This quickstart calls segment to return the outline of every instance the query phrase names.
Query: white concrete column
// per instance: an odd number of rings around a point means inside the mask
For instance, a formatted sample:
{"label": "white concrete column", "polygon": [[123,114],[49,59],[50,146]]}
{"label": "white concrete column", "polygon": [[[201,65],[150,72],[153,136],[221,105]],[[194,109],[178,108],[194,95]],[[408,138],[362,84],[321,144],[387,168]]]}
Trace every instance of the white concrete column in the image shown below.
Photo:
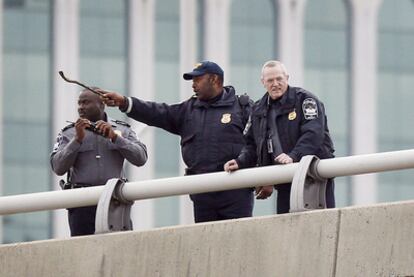
{"label": "white concrete column", "polygon": [[[3,109],[2,111],[3,103],[3,52],[4,54],[3,47],[3,5],[0,5],[0,60],[0,195],[3,195],[3,180],[4,182],[3,173],[3,136],[4,132],[3,131]],[[0,245],[3,241],[3,223],[2,218],[4,217],[0,217]]]}
{"label": "white concrete column", "polygon": [[[154,86],[154,48],[155,4],[155,0],[129,0],[128,16],[129,32],[128,59],[129,63],[128,74],[128,87],[130,96],[134,96],[141,99],[148,100],[153,100],[155,95]],[[143,167],[129,166],[129,181],[136,181],[152,179],[154,175],[154,151],[155,147],[154,140],[154,128],[147,128],[145,124],[140,123],[132,119],[130,123],[132,127],[137,133],[139,139],[146,144],[149,157],[147,163]],[[144,200],[142,201],[136,201],[132,208],[131,216],[135,230],[142,230],[154,227],[154,200]]]}
{"label": "white concrete column", "polygon": [[[53,46],[53,64],[52,68],[53,96],[52,130],[53,142],[55,143],[56,137],[58,133],[63,127],[67,125],[66,120],[75,120],[77,117],[77,100],[80,89],[75,85],[67,83],[59,76],[58,71],[62,70],[70,79],[77,79],[79,75],[79,0],[55,0],[53,3]],[[69,237],[70,233],[67,218],[67,214],[66,210],[58,210],[53,212],[53,238]],[[59,190],[58,181],[66,176],[54,176],[53,181],[54,189]]]}
{"label": "white concrete column", "polygon": [[[355,155],[358,154],[373,153],[377,152],[377,31],[378,27],[377,23],[378,11],[382,0],[349,0],[351,5],[352,56],[351,67],[352,79],[351,77],[352,96],[351,105],[352,109],[351,118],[351,154]],[[352,176],[353,194],[353,204],[368,204],[377,202],[377,179],[375,174],[370,175]]]}
{"label": "white concrete column", "polygon": [[278,52],[278,59],[285,64],[290,74],[289,84],[296,86],[302,86],[304,82],[304,68],[303,47],[304,25],[304,13],[306,4],[306,0],[275,0],[275,3],[278,16],[277,28]]}
{"label": "white concrete column", "polygon": [[216,62],[223,68],[224,72],[225,83],[226,85],[226,80],[230,80],[229,49],[229,40],[230,16],[229,11],[231,3],[231,0],[205,0],[205,20],[204,24],[205,28],[204,33],[204,50],[205,48],[204,59]]}
{"label": "white concrete column", "polygon": [[[180,73],[180,99],[183,101],[189,98],[192,93],[192,81],[186,81],[181,77],[181,73],[191,71],[197,61],[196,60],[196,50],[197,44],[196,27],[196,15],[197,11],[196,6],[196,0],[180,0]],[[180,224],[189,224],[194,223],[193,210],[193,205],[188,195],[179,196],[180,202]],[[180,172],[184,172],[185,166],[181,157],[180,160]]]}

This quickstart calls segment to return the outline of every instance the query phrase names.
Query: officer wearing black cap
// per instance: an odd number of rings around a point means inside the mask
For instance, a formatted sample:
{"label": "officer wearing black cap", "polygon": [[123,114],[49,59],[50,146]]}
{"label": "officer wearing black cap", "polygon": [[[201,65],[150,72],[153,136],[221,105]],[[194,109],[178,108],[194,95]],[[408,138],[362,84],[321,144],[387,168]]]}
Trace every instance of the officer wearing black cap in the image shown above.
{"label": "officer wearing black cap", "polygon": [[214,74],[220,76],[222,80],[224,77],[224,73],[220,66],[219,67],[216,63],[209,61],[204,61],[204,62],[197,64],[194,68],[192,72],[186,73],[183,74],[183,78],[186,80],[191,80],[195,77],[201,76],[207,73],[212,74]]}
{"label": "officer wearing black cap", "polygon": [[[334,157],[334,148],[329,132],[324,105],[315,95],[302,88],[289,86],[288,82],[289,76],[283,63],[276,61],[268,61],[263,66],[261,80],[267,91],[263,97],[253,105],[251,116],[251,126],[247,135],[247,144],[237,159],[230,160],[225,165],[225,171],[233,171],[241,168],[252,167],[257,165],[262,166],[276,164],[287,164],[300,161],[304,155],[315,155],[322,159]],[[277,214],[288,213],[290,208],[290,200],[291,184],[283,184],[275,186],[277,193]],[[334,179],[328,179],[326,187],[326,200],[327,208],[335,208],[334,185]],[[272,186],[264,186],[261,191],[269,193],[273,190]]]}
{"label": "officer wearing black cap", "polygon": [[[189,99],[178,104],[170,105],[146,101],[131,97],[125,97],[119,94],[105,91],[104,102],[110,106],[117,106],[130,117],[134,119],[152,126],[156,126],[181,137],[181,147],[183,159],[187,167],[185,175],[192,175],[212,172],[223,171],[223,164],[230,159],[236,158],[245,144],[243,133],[250,113],[250,102],[248,97],[237,97],[234,88],[230,86],[223,87],[224,72],[219,65],[210,61],[205,61],[196,65],[193,70],[183,75],[184,80],[193,80],[193,89],[196,94]],[[225,191],[189,195],[194,203],[195,222],[201,222],[229,219],[252,216],[253,202],[253,196],[252,189],[238,189]]]}
{"label": "officer wearing black cap", "polygon": [[[148,157],[145,145],[137,139],[136,135],[129,125],[121,121],[108,119],[104,109],[105,105],[97,95],[88,90],[83,90],[78,99],[78,109],[79,117],[76,122],[65,127],[59,134],[54,148],[50,158],[53,171],[58,175],[68,174],[68,181],[62,188],[67,189],[74,189],[93,186],[104,185],[109,179],[125,177],[123,173],[123,164],[125,159],[137,166],[144,165]],[[73,208],[68,210],[68,216],[71,235],[76,236],[94,234],[95,230],[95,222],[96,206]]]}

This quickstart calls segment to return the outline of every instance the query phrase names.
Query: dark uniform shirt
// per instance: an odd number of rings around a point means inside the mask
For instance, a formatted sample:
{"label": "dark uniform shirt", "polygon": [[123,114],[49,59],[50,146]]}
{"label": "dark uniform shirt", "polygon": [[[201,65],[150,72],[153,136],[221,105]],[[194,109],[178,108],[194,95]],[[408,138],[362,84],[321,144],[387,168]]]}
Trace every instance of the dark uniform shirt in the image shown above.
{"label": "dark uniform shirt", "polygon": [[151,126],[156,126],[181,137],[181,146],[183,159],[189,170],[195,173],[203,173],[219,171],[223,171],[223,166],[225,162],[236,157],[239,153],[245,143],[243,132],[247,119],[248,115],[244,117],[243,109],[238,100],[232,87],[225,87],[225,89],[216,101],[205,102],[193,97],[185,101],[178,104],[170,105],[140,100],[132,97],[133,103],[132,111],[126,115],[130,117]]}
{"label": "dark uniform shirt", "polygon": [[[251,120],[251,126],[247,134],[247,145],[236,160],[240,168],[252,167],[257,165],[262,166],[274,164],[274,157],[283,152],[292,158],[293,162],[298,162],[304,155],[315,155],[321,159],[334,157],[334,150],[327,123],[327,119],[323,103],[316,98],[313,94],[301,88],[289,86],[285,94],[278,101],[271,101],[267,92],[260,100],[256,102],[252,109]],[[291,184],[283,184],[275,187],[278,191],[277,198],[277,213],[283,213],[289,212]],[[335,207],[334,187],[334,180],[329,178],[326,188],[326,199],[327,207],[331,208]],[[271,139],[275,139],[270,135],[276,131],[271,128],[277,128],[278,140],[281,150],[275,153],[277,147],[271,150],[269,145],[278,145]],[[269,109],[274,109],[270,113]],[[276,122],[268,122],[272,120]]]}
{"label": "dark uniform shirt", "polygon": [[294,162],[298,162],[304,155],[315,155],[322,159],[334,157],[334,150],[327,123],[324,106],[313,94],[301,88],[293,87],[288,87],[288,91],[284,94],[280,100],[273,103],[269,100],[267,92],[260,100],[256,102],[252,109],[251,122],[252,125],[247,134],[247,145],[237,159],[240,169],[257,165],[263,166],[273,164],[268,155],[267,139],[269,138],[268,129],[268,108],[276,109],[276,121],[280,142],[283,152],[290,156]]}
{"label": "dark uniform shirt", "polygon": [[[243,134],[250,110],[250,101],[243,105],[236,95],[233,87],[224,87],[223,92],[214,99],[207,101],[201,101],[195,96],[181,103],[170,105],[140,100],[132,97],[132,110],[126,114],[132,118],[148,125],[158,127],[181,137],[181,149],[183,159],[187,167],[186,174],[189,175],[205,173],[223,171],[224,163],[232,159],[236,158],[245,144],[245,139]],[[253,205],[253,198],[252,189],[238,189],[226,191],[190,195],[195,204],[195,218],[196,222],[251,216]],[[212,215],[212,210],[222,214],[217,217]]]}

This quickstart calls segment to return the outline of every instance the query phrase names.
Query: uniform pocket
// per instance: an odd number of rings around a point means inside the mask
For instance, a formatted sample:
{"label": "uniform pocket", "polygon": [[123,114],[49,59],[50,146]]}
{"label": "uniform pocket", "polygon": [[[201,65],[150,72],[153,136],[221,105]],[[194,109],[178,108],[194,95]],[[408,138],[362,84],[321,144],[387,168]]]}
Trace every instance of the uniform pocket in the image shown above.
{"label": "uniform pocket", "polygon": [[243,133],[244,129],[244,127],[241,118],[231,115],[232,116],[231,121],[227,122],[222,120],[220,123],[215,126],[211,126],[212,132],[211,136],[217,141],[221,143],[236,143],[240,141],[240,143],[244,143]]}
{"label": "uniform pocket", "polygon": [[94,145],[91,143],[82,143],[80,149],[79,147],[79,152],[86,152],[94,150]]}
{"label": "uniform pocket", "polygon": [[234,120],[230,123],[230,127],[233,129],[235,128],[241,131],[242,132],[244,130],[245,126],[244,126],[242,121],[239,119],[235,120]]}

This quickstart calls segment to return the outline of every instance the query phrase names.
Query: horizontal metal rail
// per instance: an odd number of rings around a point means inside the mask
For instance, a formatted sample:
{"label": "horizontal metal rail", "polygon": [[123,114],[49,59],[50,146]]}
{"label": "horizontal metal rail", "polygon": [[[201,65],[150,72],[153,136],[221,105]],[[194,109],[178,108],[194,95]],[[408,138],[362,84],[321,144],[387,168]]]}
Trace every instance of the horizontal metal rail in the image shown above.
{"label": "horizontal metal rail", "polygon": [[[156,179],[137,182],[129,182],[124,185],[122,193],[127,200],[137,200],[170,196],[208,192],[277,184],[288,183],[292,181],[295,171],[298,167],[298,163],[261,167],[239,170],[231,173],[223,172],[196,175],[190,176]],[[98,187],[82,188],[69,190],[34,193],[0,197],[0,215],[68,208],[96,205],[104,187]],[[380,172],[414,168],[414,150],[405,150],[401,151],[387,152],[372,154],[351,156],[320,160],[316,167],[316,171],[321,177],[328,178]]]}

